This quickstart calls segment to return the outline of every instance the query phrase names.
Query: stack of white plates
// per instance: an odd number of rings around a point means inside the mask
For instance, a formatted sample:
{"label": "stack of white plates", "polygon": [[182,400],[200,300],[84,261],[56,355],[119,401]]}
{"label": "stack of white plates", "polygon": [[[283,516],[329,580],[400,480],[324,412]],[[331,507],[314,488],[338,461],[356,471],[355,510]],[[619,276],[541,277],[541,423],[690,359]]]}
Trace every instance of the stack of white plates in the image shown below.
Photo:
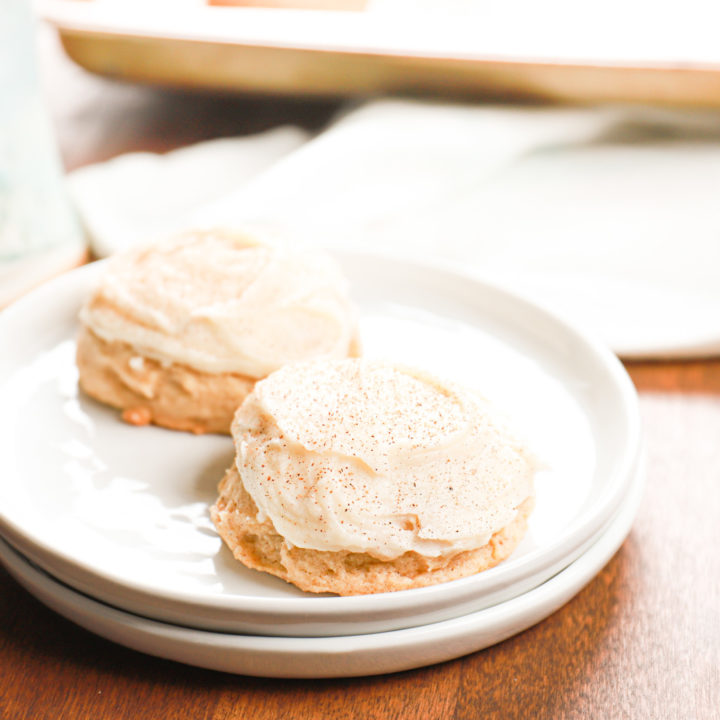
{"label": "stack of white plates", "polygon": [[365,354],[409,362],[475,387],[505,411],[545,464],[536,481],[537,501],[527,536],[508,561],[475,577],[415,590],[359,597],[312,596],[272,577],[248,570],[235,561],[216,535],[208,515],[217,483],[235,455],[230,437],[194,436],[153,427],[137,428],[123,424],[116,413],[78,393],[74,353],[78,310],[101,270],[102,262],[70,273],[42,287],[0,315],[0,558],[20,583],[54,610],[92,631],[140,651],[199,666],[250,675],[300,677],[367,675],[408,669],[457,657],[500,641],[540,621],[574,596],[609,560],[628,534],[644,488],[636,391],[614,355],[576,329],[528,301],[456,271],[387,257],[339,254],[360,311]]}

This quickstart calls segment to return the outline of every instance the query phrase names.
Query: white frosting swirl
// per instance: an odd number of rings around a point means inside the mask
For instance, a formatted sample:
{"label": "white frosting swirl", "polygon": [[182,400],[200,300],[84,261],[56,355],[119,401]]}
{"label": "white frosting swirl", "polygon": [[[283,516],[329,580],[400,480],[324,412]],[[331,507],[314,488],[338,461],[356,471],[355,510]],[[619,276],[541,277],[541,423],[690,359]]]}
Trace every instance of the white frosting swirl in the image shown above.
{"label": "white frosting swirl", "polygon": [[164,362],[185,364],[210,373],[231,372],[259,379],[287,363],[319,356],[337,358],[347,357],[355,339],[356,325],[345,281],[334,261],[321,253],[283,251],[248,238],[223,233],[203,232],[177,237],[112,257],[96,292],[81,311],[81,321],[103,340],[129,343],[138,353]]}
{"label": "white frosting swirl", "polygon": [[514,519],[518,506],[533,493],[534,459],[513,437],[488,402],[468,391],[407,368],[367,360],[311,361],[284,368],[257,384],[237,413],[232,427],[237,449],[236,463],[242,482],[258,507],[261,518],[268,517],[288,544],[317,550],[365,552],[382,559],[391,559],[411,550],[432,557],[480,547]]}

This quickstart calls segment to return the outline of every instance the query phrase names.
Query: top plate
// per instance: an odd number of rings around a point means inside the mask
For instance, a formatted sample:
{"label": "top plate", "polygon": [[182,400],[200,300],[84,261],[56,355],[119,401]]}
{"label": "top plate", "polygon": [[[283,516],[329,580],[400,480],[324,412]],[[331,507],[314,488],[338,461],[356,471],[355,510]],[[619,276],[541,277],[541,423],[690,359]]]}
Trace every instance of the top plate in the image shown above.
{"label": "top plate", "polygon": [[607,100],[720,105],[720,53],[715,39],[719,8],[702,0],[688,0],[679,14],[674,4],[609,0],[595,11],[571,0],[551,0],[542,4],[528,0],[476,5],[462,1],[419,4],[377,0],[364,12],[349,12],[209,7],[201,0],[144,0],[133,2],[126,0],[44,0],[38,4],[41,14],[58,28],[68,54],[91,71],[138,81],[228,90],[349,95],[404,91],[594,102]]}
{"label": "top plate", "polygon": [[208,515],[217,483],[234,456],[232,440],[219,436],[193,436],[152,427],[138,428],[122,424],[116,412],[78,394],[74,352],[78,310],[102,269],[102,262],[67,274],[23,299],[0,315],[0,347],[4,348],[0,366],[0,532],[30,558],[63,581],[106,602],[157,619],[211,629],[292,636],[356,634],[411,626],[455,616],[526,591],[567,565],[595,539],[622,505],[639,457],[639,424],[635,390],[621,365],[609,351],[544,310],[495,286],[449,270],[379,256],[338,255],[359,308],[365,354],[407,362],[476,387],[507,413],[548,468],[537,475],[537,503],[526,539],[507,562],[476,576],[428,588],[362,597],[319,597],[306,594],[276,578],[248,570],[235,561],[215,533]]}

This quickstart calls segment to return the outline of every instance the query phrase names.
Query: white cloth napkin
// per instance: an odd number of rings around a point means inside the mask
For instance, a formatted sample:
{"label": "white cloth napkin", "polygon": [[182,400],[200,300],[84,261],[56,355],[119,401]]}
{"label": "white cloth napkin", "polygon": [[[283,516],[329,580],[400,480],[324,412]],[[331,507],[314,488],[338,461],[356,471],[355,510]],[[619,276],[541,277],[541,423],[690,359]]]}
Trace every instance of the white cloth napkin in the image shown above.
{"label": "white cloth napkin", "polygon": [[297,127],[287,126],[247,137],[214,139],[176,150],[163,155],[151,153],[130,153],[99,164],[84,167],[68,175],[69,191],[85,225],[94,254],[102,258],[122,248],[187,227],[192,224],[192,214],[200,207],[232,191],[237,192],[260,173],[308,140],[309,134]]}
{"label": "white cloth napkin", "polygon": [[642,108],[584,109],[455,105],[401,101],[376,101],[344,114],[326,131],[280,159],[238,189],[183,216],[183,221],[196,225],[230,225],[259,230],[277,238],[332,247],[361,247],[450,262],[519,290],[604,338],[616,352],[627,357],[685,356],[720,352],[720,217],[717,209],[720,186],[720,113],[664,111]]}

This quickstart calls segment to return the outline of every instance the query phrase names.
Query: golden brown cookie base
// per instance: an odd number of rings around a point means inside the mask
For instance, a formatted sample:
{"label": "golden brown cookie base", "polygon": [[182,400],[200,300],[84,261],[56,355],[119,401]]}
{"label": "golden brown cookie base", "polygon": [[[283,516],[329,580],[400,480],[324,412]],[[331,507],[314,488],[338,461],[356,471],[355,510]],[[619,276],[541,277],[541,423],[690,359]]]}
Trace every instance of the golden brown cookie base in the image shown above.
{"label": "golden brown cookie base", "polygon": [[123,420],[140,426],[151,423],[173,429],[201,433],[229,433],[234,412],[253,388],[255,380],[245,376],[229,373],[209,374],[178,364],[164,365],[158,361],[144,357],[140,359],[138,354],[129,344],[105,341],[84,327],[78,339],[76,360],[78,366],[80,387],[90,396],[104,403],[123,410]]}
{"label": "golden brown cookie base", "polygon": [[210,514],[220,535],[238,560],[249,567],[275,575],[309,592],[329,592],[341,595],[355,595],[405,590],[449,581],[472,575],[495,566],[511,554],[526,532],[527,521],[534,504],[532,497],[520,505],[516,518],[510,525],[493,535],[485,546],[444,558],[427,557],[411,551],[392,561],[381,561],[365,553],[321,551],[287,546],[269,519],[259,523],[255,503],[245,489],[234,465],[226,473],[219,487],[220,496]]}

